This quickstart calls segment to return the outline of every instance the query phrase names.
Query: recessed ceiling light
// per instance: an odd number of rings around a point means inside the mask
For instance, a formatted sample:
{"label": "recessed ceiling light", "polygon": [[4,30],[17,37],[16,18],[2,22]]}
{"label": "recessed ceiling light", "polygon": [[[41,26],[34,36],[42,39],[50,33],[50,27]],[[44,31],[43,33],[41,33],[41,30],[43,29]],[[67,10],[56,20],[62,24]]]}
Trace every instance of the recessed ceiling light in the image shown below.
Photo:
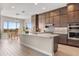
{"label": "recessed ceiling light", "polygon": [[44,8],[46,7],[42,8],[44,10],[47,8]]}
{"label": "recessed ceiling light", "polygon": [[15,8],[15,6],[11,6],[11,8]]}
{"label": "recessed ceiling light", "polygon": [[22,11],[22,13],[25,13],[25,11]]}
{"label": "recessed ceiling light", "polygon": [[38,5],[38,3],[35,3],[35,5]]}
{"label": "recessed ceiling light", "polygon": [[21,15],[18,13],[16,13],[16,15]]}

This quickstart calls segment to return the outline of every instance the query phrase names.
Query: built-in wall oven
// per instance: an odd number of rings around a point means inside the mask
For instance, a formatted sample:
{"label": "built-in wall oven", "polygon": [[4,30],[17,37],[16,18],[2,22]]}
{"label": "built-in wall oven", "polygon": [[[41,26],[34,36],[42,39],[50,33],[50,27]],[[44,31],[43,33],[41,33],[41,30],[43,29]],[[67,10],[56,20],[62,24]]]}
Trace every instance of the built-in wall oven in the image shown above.
{"label": "built-in wall oven", "polygon": [[71,23],[69,24],[68,25],[68,39],[79,40],[79,23]]}

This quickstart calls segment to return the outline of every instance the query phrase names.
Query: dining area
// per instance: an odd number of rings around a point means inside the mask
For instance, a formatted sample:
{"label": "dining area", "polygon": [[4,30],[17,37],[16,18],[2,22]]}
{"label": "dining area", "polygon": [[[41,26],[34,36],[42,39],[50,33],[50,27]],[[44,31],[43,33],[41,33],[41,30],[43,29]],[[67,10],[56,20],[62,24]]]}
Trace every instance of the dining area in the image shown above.
{"label": "dining area", "polygon": [[7,37],[7,39],[16,40],[20,39],[19,38],[19,29],[4,29],[4,33],[6,33]]}

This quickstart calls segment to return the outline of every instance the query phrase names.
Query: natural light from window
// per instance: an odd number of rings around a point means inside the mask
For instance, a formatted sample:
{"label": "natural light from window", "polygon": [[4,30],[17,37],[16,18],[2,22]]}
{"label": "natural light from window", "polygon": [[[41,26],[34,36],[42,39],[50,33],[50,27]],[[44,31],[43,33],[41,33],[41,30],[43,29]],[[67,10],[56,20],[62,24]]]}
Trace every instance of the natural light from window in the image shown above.
{"label": "natural light from window", "polygon": [[20,28],[20,23],[18,22],[13,22],[7,21],[5,22],[4,23],[4,27],[3,25],[4,29],[13,29]]}

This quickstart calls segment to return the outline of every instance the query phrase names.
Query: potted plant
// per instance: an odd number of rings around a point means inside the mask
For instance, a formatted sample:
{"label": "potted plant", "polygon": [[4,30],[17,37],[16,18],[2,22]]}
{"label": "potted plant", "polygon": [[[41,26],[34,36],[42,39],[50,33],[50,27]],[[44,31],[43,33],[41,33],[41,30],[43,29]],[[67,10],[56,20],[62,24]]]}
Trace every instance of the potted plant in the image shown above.
{"label": "potted plant", "polygon": [[23,31],[26,33],[29,33],[29,30],[27,29],[29,29],[27,25],[25,26],[27,27],[23,27]]}

